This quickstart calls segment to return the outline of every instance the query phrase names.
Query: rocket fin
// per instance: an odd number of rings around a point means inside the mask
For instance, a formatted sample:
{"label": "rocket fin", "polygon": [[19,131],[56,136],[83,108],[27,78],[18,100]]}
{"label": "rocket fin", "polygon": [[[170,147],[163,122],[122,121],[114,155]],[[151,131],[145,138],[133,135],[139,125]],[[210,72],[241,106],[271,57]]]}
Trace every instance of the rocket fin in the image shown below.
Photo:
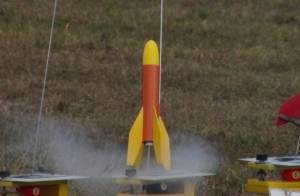
{"label": "rocket fin", "polygon": [[143,151],[144,147],[143,142],[143,109],[142,107],[130,131],[129,136],[128,144],[127,161],[127,166],[132,166],[136,168],[139,168],[141,161]]}
{"label": "rocket fin", "polygon": [[171,162],[170,147],[170,143],[168,134],[164,124],[161,118],[162,117],[158,117],[156,112],[154,108],[154,128],[153,139],[155,155],[157,163],[162,165],[167,171],[171,170]]}
{"label": "rocket fin", "polygon": [[300,93],[297,93],[297,94],[288,99],[289,100],[285,102],[280,106],[279,115],[277,118],[276,125],[279,126],[283,125],[289,122],[290,122],[298,126],[300,126]]}

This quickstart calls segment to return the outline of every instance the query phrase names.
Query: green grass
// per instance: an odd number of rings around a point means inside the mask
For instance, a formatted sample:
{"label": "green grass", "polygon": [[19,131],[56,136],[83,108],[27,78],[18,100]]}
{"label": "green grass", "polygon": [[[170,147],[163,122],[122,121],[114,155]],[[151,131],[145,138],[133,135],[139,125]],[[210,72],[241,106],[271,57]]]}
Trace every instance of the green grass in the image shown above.
{"label": "green grass", "polygon": [[[205,195],[248,195],[242,191],[242,184],[245,180],[244,169],[240,169],[237,159],[244,156],[252,156],[257,153],[266,152],[273,155],[292,153],[298,133],[296,129],[291,126],[276,128],[274,124],[278,108],[282,101],[300,90],[300,23],[299,0],[252,0],[224,0],[218,1],[175,0],[166,2],[165,9],[162,92],[162,114],[171,135],[184,131],[207,140],[224,156],[217,178],[208,180],[204,189]],[[59,2],[50,65],[45,106],[45,116],[49,118],[61,117],[109,132],[93,131],[89,133],[98,143],[107,137],[123,142],[140,106],[141,55],[144,44],[148,39],[159,39],[159,1],[134,1],[105,0],[97,1],[69,0]],[[0,101],[2,144],[9,138],[10,123],[18,122],[18,117],[23,116],[34,119],[38,110],[52,9],[52,1],[15,1],[0,1]]]}

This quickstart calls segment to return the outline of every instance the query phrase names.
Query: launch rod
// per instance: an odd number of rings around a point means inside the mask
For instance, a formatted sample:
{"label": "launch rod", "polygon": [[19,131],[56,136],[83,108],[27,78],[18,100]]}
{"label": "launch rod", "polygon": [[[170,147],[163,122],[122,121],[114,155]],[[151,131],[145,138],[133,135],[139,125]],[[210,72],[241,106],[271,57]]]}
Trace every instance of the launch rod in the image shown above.
{"label": "launch rod", "polygon": [[151,150],[153,144],[149,142],[145,144],[146,148],[146,168],[144,169],[149,170],[150,170],[151,166],[151,152],[152,148]]}
{"label": "launch rod", "polygon": [[46,88],[48,72],[49,63],[51,52],[52,42],[53,32],[55,21],[56,12],[57,8],[57,4],[58,0],[55,0],[54,3],[53,13],[52,18],[51,28],[50,32],[48,49],[47,56],[44,73],[44,78],[43,82],[42,93],[40,102],[40,106],[38,116],[37,122],[35,135],[34,139],[33,154],[33,167],[37,168],[37,152],[40,129],[42,114],[43,110],[44,100]]}
{"label": "launch rod", "polygon": [[297,156],[299,150],[300,140],[300,135],[298,138],[297,145],[295,153],[294,157],[295,156]]}
{"label": "launch rod", "polygon": [[161,84],[162,68],[162,53],[163,37],[163,14],[164,4],[164,0],[161,0],[161,4],[160,17],[160,51],[159,51],[160,56],[159,60],[160,58],[160,69],[159,74],[160,72],[159,83],[159,105],[161,101]]}

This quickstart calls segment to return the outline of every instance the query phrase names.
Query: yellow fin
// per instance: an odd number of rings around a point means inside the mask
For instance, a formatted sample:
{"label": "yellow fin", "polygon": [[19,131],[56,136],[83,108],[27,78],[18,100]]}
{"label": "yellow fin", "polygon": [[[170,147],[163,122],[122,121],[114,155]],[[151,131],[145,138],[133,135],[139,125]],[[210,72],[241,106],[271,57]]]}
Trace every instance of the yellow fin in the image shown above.
{"label": "yellow fin", "polygon": [[127,161],[127,166],[132,166],[136,168],[137,168],[140,166],[143,150],[144,147],[143,142],[143,109],[142,107],[130,131],[129,136],[128,144]]}
{"label": "yellow fin", "polygon": [[162,117],[158,117],[156,112],[154,108],[154,131],[153,135],[154,137],[153,139],[155,155],[157,163],[162,165],[163,166],[165,170],[171,170],[171,163],[170,144],[169,137],[164,124],[161,118]]}

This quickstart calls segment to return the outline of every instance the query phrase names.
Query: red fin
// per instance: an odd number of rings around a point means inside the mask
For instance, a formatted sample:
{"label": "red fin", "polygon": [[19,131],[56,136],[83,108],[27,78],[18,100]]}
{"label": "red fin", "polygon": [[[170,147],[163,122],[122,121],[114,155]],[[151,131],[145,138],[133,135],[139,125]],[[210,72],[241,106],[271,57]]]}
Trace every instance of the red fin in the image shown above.
{"label": "red fin", "polygon": [[282,104],[279,110],[279,115],[276,121],[276,125],[279,126],[283,125],[289,122],[299,125],[300,121],[300,93],[298,93]]}

